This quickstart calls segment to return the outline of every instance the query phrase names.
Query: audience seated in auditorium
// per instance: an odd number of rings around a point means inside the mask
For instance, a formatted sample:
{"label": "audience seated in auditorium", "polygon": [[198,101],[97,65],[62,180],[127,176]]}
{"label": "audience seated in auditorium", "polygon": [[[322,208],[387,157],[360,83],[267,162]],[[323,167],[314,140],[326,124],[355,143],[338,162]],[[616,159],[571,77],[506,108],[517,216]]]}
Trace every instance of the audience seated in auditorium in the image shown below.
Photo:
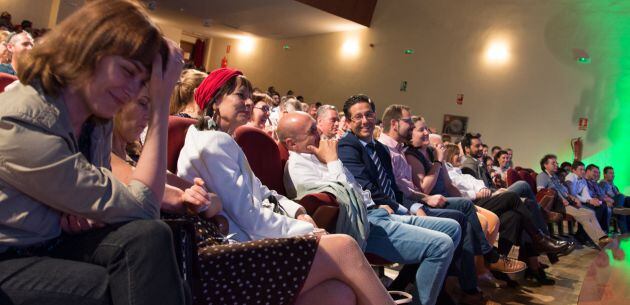
{"label": "audience seated in auditorium", "polygon": [[506,165],[504,166],[507,168],[514,168],[513,157],[513,150],[511,148],[507,148],[506,151],[508,156],[508,160]]}
{"label": "audience seated in auditorium", "polygon": [[[168,98],[182,68],[182,54],[173,42],[167,42],[141,6],[130,1],[89,1],[52,30],[44,41],[33,49],[27,60],[20,61],[18,73],[21,82],[14,89],[1,94],[0,151],[4,162],[0,170],[0,275],[3,279],[0,287],[3,303],[23,303],[40,304],[53,299],[58,303],[69,304],[89,299],[93,303],[127,304],[130,299],[140,304],[187,304],[184,287],[178,271],[169,227],[157,219],[165,181]],[[152,108],[145,152],[126,185],[111,175],[109,159],[111,150],[112,116],[127,102],[119,92],[124,91],[126,96],[136,96],[146,82],[149,86]],[[76,217],[62,216],[62,213],[84,217],[106,225],[102,227],[94,223],[77,221]],[[62,234],[78,227],[92,230],[78,234]]]}
{"label": "audience seated in auditorium", "polygon": [[338,139],[339,137],[338,133],[339,131],[340,120],[339,115],[337,110],[334,106],[330,105],[321,105],[317,110],[316,117],[318,130],[323,138],[332,139]]}
{"label": "audience seated in auditorium", "polygon": [[499,146],[493,146],[490,151],[492,153],[489,155],[488,156],[493,159],[498,152],[502,150],[503,149]]}
{"label": "audience seated in auditorium", "polygon": [[501,150],[495,154],[494,158],[493,171],[493,180],[497,180],[501,180],[498,183],[495,181],[495,185],[498,184],[502,185],[507,188],[507,172],[509,168],[510,170],[509,163],[509,154],[506,150]]}
{"label": "audience seated in auditorium", "polygon": [[630,232],[630,198],[621,193],[618,188],[614,183],[614,169],[610,166],[606,166],[603,170],[603,179],[599,183],[600,186],[605,194],[614,200],[614,206],[613,211],[617,216],[621,233],[626,233]]}
{"label": "audience seated in auditorium", "polygon": [[[474,272],[468,268],[474,268],[473,257],[483,255],[492,270],[511,273],[524,270],[524,264],[516,262],[507,261],[505,256],[500,261],[498,253],[486,239],[478,217],[478,212],[492,218],[498,217],[491,212],[475,206],[469,199],[463,198],[459,192],[452,184],[444,167],[443,153],[444,149],[443,144],[437,144],[437,148],[430,146],[429,139],[430,134],[424,119],[420,117],[413,123],[407,106],[391,105],[385,111],[383,118],[385,129],[389,130],[379,140],[389,148],[393,165],[395,160],[400,163],[399,168],[403,171],[411,170],[413,187],[427,194],[447,197],[445,203],[441,208],[457,210],[463,212],[467,219],[466,230],[461,230],[466,233],[463,248],[460,280],[468,283],[459,283],[462,288],[473,290],[469,286],[476,285],[476,280]],[[420,207],[426,215],[442,217],[434,207]],[[409,146],[405,149],[404,153],[395,145],[398,141],[409,142]]]}
{"label": "audience seated in auditorium", "polygon": [[174,115],[189,118],[197,118],[202,114],[194,99],[194,91],[208,75],[206,73],[192,69],[187,69],[182,71],[179,81],[176,84],[170,99],[170,115]]}
{"label": "audience seated in auditorium", "polygon": [[580,161],[575,160],[572,165],[572,171],[565,179],[565,183],[569,189],[569,193],[579,201],[583,207],[591,209],[595,211],[595,214],[600,226],[604,232],[608,232],[609,210],[605,202],[597,196],[594,196],[589,189],[586,174],[585,165]]}
{"label": "audience seated in auditorium", "polygon": [[[337,141],[333,139],[320,138],[316,122],[305,113],[295,112],[284,116],[279,123],[278,131],[281,142],[289,149],[290,153],[285,170],[285,184],[290,195],[300,198],[307,194],[325,191],[334,194],[342,208],[340,214],[350,226],[359,227],[353,231],[364,231],[353,235],[363,243],[366,252],[375,254],[390,261],[408,264],[420,264],[415,276],[419,296],[422,304],[435,304],[437,296],[449,266],[455,245],[459,243],[461,231],[457,222],[447,219],[420,217],[393,213],[395,206],[377,204],[371,199],[370,190],[364,190],[354,177],[339,159],[337,153]],[[350,106],[350,111],[355,115],[361,110]]]}
{"label": "audience seated in auditorium", "polygon": [[250,120],[247,125],[263,130],[267,131],[272,132],[272,127],[269,123],[270,107],[272,100],[267,94],[261,93],[255,93],[252,97],[253,106],[252,110],[252,114]]}
{"label": "audience seated in auditorium", "polygon": [[608,195],[598,182],[600,178],[600,170],[598,166],[590,163],[586,168],[585,177],[591,198],[597,198],[602,202],[602,206],[606,207],[608,211],[608,219],[606,219],[607,225],[614,213],[617,218],[619,227],[622,228],[622,234],[623,232],[623,227],[627,227],[626,216],[630,214],[630,209],[624,208],[623,203],[618,200],[617,201]]}
{"label": "audience seated in auditorium", "polygon": [[[506,255],[510,250],[512,244],[521,244],[519,257],[527,262],[531,274],[540,284],[554,284],[552,280],[548,279],[542,268],[539,269],[538,254],[544,252],[553,255],[560,253],[569,253],[576,246],[570,243],[549,238],[544,218],[531,188],[526,182],[522,181],[513,184],[508,188],[496,189],[485,166],[478,161],[482,152],[482,145],[480,135],[467,134],[461,141],[461,145],[466,154],[462,165],[462,172],[483,181],[487,190],[484,191],[482,200],[477,199],[474,203],[491,211],[500,216],[501,232],[507,232],[503,234],[500,233],[499,244],[499,253]],[[500,200],[493,199],[496,195],[507,193],[506,199]],[[546,243],[551,250],[547,250],[535,245],[540,243]],[[523,202],[521,197],[526,198]],[[512,226],[510,229],[505,226]]]}
{"label": "audience seated in auditorium", "polygon": [[[403,204],[403,194],[399,192],[395,182],[388,150],[384,145],[374,139],[373,135],[376,124],[376,116],[375,107],[370,98],[364,95],[353,95],[344,104],[344,111],[349,123],[348,133],[339,141],[339,159],[354,177],[364,190],[369,190],[372,198],[376,205],[390,208],[386,210],[391,214],[406,215],[410,212]],[[453,211],[451,218],[455,218],[460,223],[465,223],[465,218],[461,212]],[[431,291],[423,294],[425,298],[435,301],[438,291]],[[432,197],[431,200],[443,202],[443,198]],[[425,198],[424,194],[418,193],[418,198]],[[415,268],[411,264],[407,268]],[[454,245],[459,249],[459,244]]]}
{"label": "audience seated in auditorium", "polygon": [[17,75],[18,67],[19,69],[20,60],[24,55],[32,49],[34,45],[34,41],[31,35],[25,31],[20,32],[16,32],[12,33],[7,37],[6,42],[6,50],[11,58],[11,63],[6,63],[0,64],[0,72],[9,74],[13,75]]}
{"label": "audience seated in auditorium", "polygon": [[551,189],[555,191],[556,199],[562,202],[567,214],[573,216],[579,224],[581,224],[585,232],[592,241],[598,244],[599,247],[603,247],[612,241],[602,229],[593,210],[583,207],[578,198],[570,194],[566,186],[560,181],[556,175],[558,168],[557,157],[551,154],[547,154],[541,159],[540,164],[542,172],[537,175],[537,188],[539,191],[543,189]]}
{"label": "audience seated in auditorium", "polygon": [[488,145],[484,144],[482,144],[482,154],[485,158],[485,156],[489,156],[489,149]]}
{"label": "audience seated in auditorium", "polygon": [[[242,245],[254,254],[257,263],[244,270],[253,270],[261,277],[257,282],[262,288],[252,285],[246,294],[237,294],[243,304],[246,298],[255,298],[255,293],[261,290],[274,298],[273,304],[287,304],[297,295],[312,302],[316,299],[324,303],[348,303],[352,301],[336,299],[338,293],[356,295],[359,304],[392,304],[391,299],[371,269],[356,242],[345,235],[322,235],[320,229],[316,230],[313,220],[306,214],[303,207],[263,185],[251,170],[244,153],[231,136],[236,128],[247,123],[251,114],[245,103],[251,96],[252,86],[240,71],[227,68],[214,70],[195,91],[195,100],[208,118],[189,128],[178,161],[178,175],[189,181],[196,177],[201,177],[206,185],[218,195],[223,205],[222,215],[228,219],[229,229],[233,239],[242,242],[253,241]],[[243,274],[232,272],[226,268],[212,268],[212,278],[236,282]],[[293,269],[291,277],[295,280],[287,282],[288,275],[283,272],[262,272],[277,264],[280,269],[287,260]],[[273,244],[282,255],[272,256],[263,261],[255,255],[268,255],[263,246]],[[226,297],[235,296],[230,291],[233,287],[215,285],[216,293]],[[290,285],[278,287],[280,283]],[[270,241],[264,238],[277,238]]]}
{"label": "audience seated in auditorium", "polygon": [[11,57],[7,49],[7,46],[6,41],[9,36],[11,32],[3,30],[1,30],[0,33],[0,64],[10,64],[11,60]]}

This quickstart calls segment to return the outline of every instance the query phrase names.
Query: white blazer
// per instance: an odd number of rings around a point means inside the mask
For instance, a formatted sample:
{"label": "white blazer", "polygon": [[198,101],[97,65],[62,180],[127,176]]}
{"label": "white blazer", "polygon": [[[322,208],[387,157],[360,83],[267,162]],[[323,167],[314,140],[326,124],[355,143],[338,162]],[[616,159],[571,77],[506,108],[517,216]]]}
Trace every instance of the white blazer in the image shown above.
{"label": "white blazer", "polygon": [[202,178],[210,191],[215,192],[223,202],[223,209],[222,213],[228,220],[230,233],[237,233],[233,238],[239,241],[257,240],[267,238],[291,237],[310,233],[315,229],[310,223],[298,220],[274,213],[269,207],[268,196],[274,196],[288,213],[293,216],[301,206],[274,191],[269,190],[254,174],[251,169],[244,153],[235,141],[226,133],[218,131],[199,131],[192,125],[188,130],[185,141],[178,160],[178,176],[191,181],[196,177]]}

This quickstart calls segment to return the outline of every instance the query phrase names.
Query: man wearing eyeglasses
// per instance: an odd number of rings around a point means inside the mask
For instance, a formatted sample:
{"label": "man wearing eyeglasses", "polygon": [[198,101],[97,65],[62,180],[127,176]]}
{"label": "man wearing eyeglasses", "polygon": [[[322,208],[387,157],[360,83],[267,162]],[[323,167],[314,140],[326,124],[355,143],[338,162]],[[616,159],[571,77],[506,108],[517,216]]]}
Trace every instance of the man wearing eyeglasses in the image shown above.
{"label": "man wearing eyeglasses", "polygon": [[1,72],[13,75],[17,75],[18,64],[19,58],[27,52],[31,50],[34,45],[34,41],[31,35],[28,32],[24,31],[19,33],[13,33],[7,38],[6,45],[7,50],[11,57],[11,64],[0,64],[0,72]]}
{"label": "man wearing eyeglasses", "polygon": [[[448,240],[444,243],[448,228],[455,226],[459,229],[459,224],[451,219],[412,216],[406,207],[401,204],[402,196],[395,183],[388,148],[373,138],[373,133],[376,123],[376,116],[374,105],[367,95],[354,95],[345,102],[343,110],[349,122],[348,133],[338,141],[338,157],[342,164],[352,175],[363,190],[370,192],[372,204],[367,207],[368,219],[372,227],[365,251],[389,260],[407,264],[405,273],[415,273],[416,285],[422,304],[435,304],[451,260],[452,251],[459,245],[459,238],[455,241]],[[444,254],[447,248],[451,249],[448,259]]]}

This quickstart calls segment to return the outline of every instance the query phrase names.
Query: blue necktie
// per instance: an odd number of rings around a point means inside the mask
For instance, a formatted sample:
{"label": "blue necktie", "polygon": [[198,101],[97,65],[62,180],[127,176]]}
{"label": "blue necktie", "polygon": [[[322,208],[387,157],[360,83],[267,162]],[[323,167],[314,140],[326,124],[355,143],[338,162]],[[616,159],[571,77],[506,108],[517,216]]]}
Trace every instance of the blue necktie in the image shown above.
{"label": "blue necktie", "polygon": [[389,196],[391,200],[396,201],[395,193],[391,187],[391,181],[386,174],[384,169],[376,152],[374,143],[368,143],[366,146],[368,153],[373,161],[377,169],[378,177],[378,181],[382,191],[388,196]]}

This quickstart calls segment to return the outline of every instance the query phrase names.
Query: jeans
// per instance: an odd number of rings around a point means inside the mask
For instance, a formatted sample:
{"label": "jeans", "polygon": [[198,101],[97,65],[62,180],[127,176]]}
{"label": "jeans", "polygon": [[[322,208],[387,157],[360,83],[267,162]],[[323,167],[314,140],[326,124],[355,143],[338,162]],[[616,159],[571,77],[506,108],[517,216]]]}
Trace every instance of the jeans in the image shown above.
{"label": "jeans", "polygon": [[137,220],[128,223],[114,225],[80,234],[62,237],[58,246],[41,256],[16,257],[6,257],[0,261],[0,304],[183,304],[187,304],[183,285],[175,259],[170,228],[159,220]]}
{"label": "jeans", "polygon": [[474,255],[483,255],[493,250],[492,246],[488,243],[478,218],[474,204],[468,199],[457,197],[450,197],[443,208],[430,208],[425,205],[423,209],[428,216],[454,219],[460,224],[463,238],[461,246],[461,250],[456,253],[454,261],[459,270],[459,277],[460,287],[466,292],[472,292],[477,290],[477,280],[474,259]]}
{"label": "jeans", "polygon": [[536,203],[536,198],[534,193],[530,186],[527,182],[523,181],[517,181],[508,187],[507,190],[516,193],[519,197],[523,197],[532,200]]}
{"label": "jeans", "polygon": [[[618,215],[616,215],[618,223],[618,225],[620,229],[622,234],[628,233],[630,230],[629,223],[630,225],[630,216]],[[619,195],[614,196],[615,203],[615,207],[626,207],[625,205],[626,199],[625,195],[621,194],[617,194]]]}
{"label": "jeans", "polygon": [[416,286],[421,304],[426,305],[434,305],[436,301],[450,264],[454,251],[455,245],[459,243],[461,236],[460,227],[458,223],[450,219],[444,219],[432,217],[421,217],[390,214],[384,209],[373,209],[368,211],[368,220],[370,224],[370,233],[367,240],[366,252],[375,254],[390,261],[406,264],[421,263],[416,273]]}
{"label": "jeans", "polygon": [[602,230],[606,233],[608,232],[609,227],[610,215],[612,212],[604,201],[603,200],[601,205],[596,207],[592,205],[583,203],[583,207],[595,211],[595,215],[598,222]]}

